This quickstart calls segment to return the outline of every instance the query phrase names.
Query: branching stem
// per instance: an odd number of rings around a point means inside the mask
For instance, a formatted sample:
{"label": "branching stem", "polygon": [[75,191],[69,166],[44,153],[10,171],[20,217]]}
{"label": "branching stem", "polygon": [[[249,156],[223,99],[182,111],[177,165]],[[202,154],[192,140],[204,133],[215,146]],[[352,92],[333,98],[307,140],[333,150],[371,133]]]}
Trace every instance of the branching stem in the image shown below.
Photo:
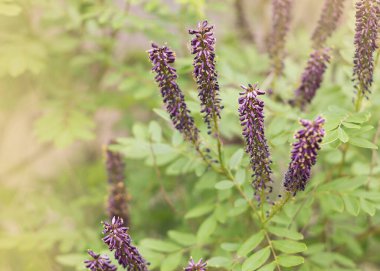
{"label": "branching stem", "polygon": [[274,260],[276,264],[276,267],[278,271],[281,271],[281,268],[278,262],[277,255],[273,246],[272,242],[268,233],[264,228],[264,232],[266,240],[271,250]]}

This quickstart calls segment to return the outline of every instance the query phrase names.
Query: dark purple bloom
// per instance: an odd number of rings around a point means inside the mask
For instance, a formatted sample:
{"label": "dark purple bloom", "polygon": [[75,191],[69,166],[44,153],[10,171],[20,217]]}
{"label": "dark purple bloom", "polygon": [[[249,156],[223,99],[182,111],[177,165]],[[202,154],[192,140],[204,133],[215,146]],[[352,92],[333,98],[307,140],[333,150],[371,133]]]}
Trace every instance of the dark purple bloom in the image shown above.
{"label": "dark purple bloom", "polygon": [[243,130],[242,133],[246,142],[246,152],[250,157],[250,161],[253,172],[254,179],[252,183],[255,189],[255,194],[260,198],[262,192],[267,188],[271,191],[271,186],[269,185],[272,181],[271,176],[271,170],[270,166],[271,162],[269,150],[264,132],[264,113],[263,115],[264,102],[257,97],[260,95],[265,95],[264,91],[258,89],[256,85],[248,85],[249,88],[242,86],[244,92],[240,93],[239,102],[239,113],[241,124]]}
{"label": "dark purple bloom", "polygon": [[284,51],[287,32],[288,32],[291,18],[291,0],[272,0],[272,11],[273,15],[272,22],[272,32],[269,38],[269,54],[271,58],[272,62],[272,69],[276,76],[282,75],[283,69],[283,60],[285,55]]}
{"label": "dark purple bloom", "polygon": [[86,260],[85,263],[86,268],[92,271],[116,271],[117,269],[117,267],[111,263],[110,259],[107,257],[109,256],[97,254],[90,250],[88,250],[88,254],[93,258],[90,260]]}
{"label": "dark purple bloom", "polygon": [[155,79],[161,90],[161,94],[167,110],[176,129],[182,133],[185,139],[189,140],[197,145],[198,143],[198,130],[195,126],[193,118],[192,118],[185,102],[183,93],[176,82],[177,77],[176,70],[169,64],[173,64],[175,60],[175,53],[166,46],[160,47],[153,43],[152,45],[152,49],[148,51],[150,60],[152,62],[153,66],[152,70],[156,73]]}
{"label": "dark purple bloom", "polygon": [[317,153],[320,148],[320,143],[321,143],[325,133],[323,126],[325,120],[319,116],[314,121],[304,120],[300,120],[301,125],[305,128],[298,131],[294,137],[298,140],[293,144],[293,148],[291,154],[291,161],[287,173],[285,174],[284,185],[286,190],[295,194],[299,191],[305,189],[306,184],[310,177],[311,173],[311,167],[316,164]]}
{"label": "dark purple bloom", "polygon": [[220,119],[220,110],[221,110],[219,94],[219,85],[217,79],[217,73],[215,67],[215,39],[213,31],[213,26],[209,25],[207,21],[199,22],[197,30],[189,30],[189,34],[195,35],[191,42],[192,49],[191,53],[195,56],[193,64],[194,68],[193,74],[198,86],[199,96],[201,103],[201,113],[204,113],[204,119],[210,130],[212,121],[216,122],[219,117]]}
{"label": "dark purple bloom", "polygon": [[316,49],[322,47],[325,42],[332,34],[335,30],[342,14],[343,9],[343,5],[345,0],[325,0],[322,12],[319,19],[317,26],[312,35],[313,47]]}
{"label": "dark purple bloom", "polygon": [[103,239],[104,243],[108,245],[108,246],[111,251],[115,251],[115,257],[120,265],[121,265],[129,271],[147,271],[147,264],[143,257],[140,254],[137,248],[131,244],[132,241],[128,233],[128,228],[123,225],[123,219],[114,217],[110,223],[104,222],[104,227],[103,234],[107,234]]}
{"label": "dark purple bloom", "polygon": [[356,4],[356,30],[354,42],[356,49],[354,59],[354,65],[353,76],[355,83],[355,87],[361,96],[368,96],[373,80],[373,74],[374,64],[373,53],[378,48],[376,41],[378,36],[380,15],[380,0],[359,0]]}
{"label": "dark purple bloom", "polygon": [[330,58],[329,53],[329,49],[324,48],[316,50],[311,54],[306,67],[302,75],[301,84],[298,89],[295,90],[295,99],[290,103],[297,105],[303,110],[307,104],[311,102],[320,86],[323,80],[323,76],[329,62]]}
{"label": "dark purple bloom", "polygon": [[184,270],[187,271],[206,271],[207,269],[207,263],[202,261],[202,259],[200,259],[196,264],[192,258],[190,258],[188,265]]}
{"label": "dark purple bloom", "polygon": [[[108,178],[109,189],[108,202],[108,213],[111,220],[114,217],[118,217],[122,218],[125,224],[123,225],[128,226],[129,222],[128,201],[128,195],[124,184],[125,176],[124,172],[125,170],[125,165],[122,157],[120,153],[112,151],[107,147],[106,154],[106,162]],[[111,140],[110,144],[114,144],[116,142]]]}

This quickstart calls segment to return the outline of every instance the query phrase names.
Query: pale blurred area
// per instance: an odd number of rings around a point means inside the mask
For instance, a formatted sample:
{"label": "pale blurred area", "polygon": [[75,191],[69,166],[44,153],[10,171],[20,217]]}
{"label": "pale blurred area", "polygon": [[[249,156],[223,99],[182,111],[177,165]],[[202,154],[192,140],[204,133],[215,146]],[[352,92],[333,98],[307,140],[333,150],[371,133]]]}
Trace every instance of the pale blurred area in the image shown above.
{"label": "pale blurred area", "polygon": [[[128,134],[135,118],[142,118],[150,114],[149,109],[158,102],[145,53],[152,39],[171,42],[178,48],[186,48],[188,36],[179,33],[201,18],[208,17],[217,27],[217,35],[221,36],[236,31],[238,18],[245,17],[255,41],[249,41],[261,50],[265,50],[265,35],[270,26],[270,0],[240,1],[138,1],[92,1],[0,0],[0,213],[0,271],[35,270],[76,270],[72,263],[76,261],[80,267],[88,243],[99,237],[98,229],[87,228],[101,216],[104,210],[93,206],[102,206],[105,198],[105,173],[103,167],[101,147],[112,138]],[[292,26],[310,32],[317,21],[322,4],[320,0],[297,1]],[[243,14],[236,8],[237,2],[244,5]],[[363,270],[380,270],[367,264]],[[288,38],[297,40],[296,31]],[[352,7],[352,1],[347,1],[347,9]],[[165,17],[166,12],[171,12],[172,18]],[[72,255],[65,258],[59,258],[61,254]]]}

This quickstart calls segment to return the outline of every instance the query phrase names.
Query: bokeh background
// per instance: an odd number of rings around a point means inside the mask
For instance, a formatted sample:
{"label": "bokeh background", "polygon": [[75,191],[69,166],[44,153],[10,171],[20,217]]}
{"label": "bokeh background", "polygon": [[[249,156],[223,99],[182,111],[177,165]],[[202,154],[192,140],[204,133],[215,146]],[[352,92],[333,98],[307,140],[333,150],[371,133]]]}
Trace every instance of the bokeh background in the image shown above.
{"label": "bokeh background", "polygon": [[[139,132],[139,123],[158,118],[152,108],[161,108],[161,99],[154,82],[146,52],[152,41],[169,44],[176,52],[178,57],[177,64],[181,85],[196,98],[196,88],[191,77],[191,59],[187,29],[194,27],[199,20],[207,19],[216,26],[218,65],[222,89],[238,92],[238,84],[260,82],[266,77],[269,65],[266,40],[271,26],[271,5],[269,0],[209,0],[65,0],[0,0],[0,239],[0,270],[47,270],[57,271],[82,269],[87,248],[103,249],[100,239],[101,220],[107,219],[106,208],[107,189],[103,147],[110,139]],[[172,213],[160,191],[153,169],[133,160],[127,162],[126,181],[131,198],[130,208],[134,239],[139,240],[146,236],[159,237],[179,221]],[[287,45],[286,76],[278,85],[284,96],[292,94],[311,50],[310,36],[317,22],[323,2],[319,0],[295,1]],[[346,1],[344,14],[337,31],[327,44],[340,49],[340,62],[352,63],[353,50],[354,9],[352,0]],[[185,189],[174,186],[180,177],[173,176],[167,188],[178,205],[188,205],[181,197]],[[341,75],[349,83],[352,69],[348,66]],[[367,263],[364,258],[363,265],[369,270],[380,270],[374,263]],[[347,99],[354,94],[351,86],[340,97]],[[317,97],[321,102],[329,97]],[[195,102],[188,102],[194,107]]]}

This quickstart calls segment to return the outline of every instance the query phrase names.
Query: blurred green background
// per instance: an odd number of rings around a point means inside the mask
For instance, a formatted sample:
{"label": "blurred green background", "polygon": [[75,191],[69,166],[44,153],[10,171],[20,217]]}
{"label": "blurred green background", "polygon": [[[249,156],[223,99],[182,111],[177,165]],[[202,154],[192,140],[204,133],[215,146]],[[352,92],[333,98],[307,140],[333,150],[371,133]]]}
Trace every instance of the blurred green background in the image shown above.
{"label": "blurred green background", "polygon": [[[102,146],[111,139],[139,132],[137,122],[145,123],[149,120],[159,118],[152,109],[161,107],[161,99],[153,79],[146,53],[152,41],[166,43],[177,52],[177,66],[181,85],[194,99],[189,101],[190,108],[197,108],[195,87],[191,75],[191,59],[187,29],[192,28],[202,19],[208,19],[215,27],[217,39],[217,63],[222,89],[229,89],[234,95],[222,94],[224,102],[234,104],[239,84],[260,82],[265,79],[269,67],[266,42],[271,25],[271,5],[269,0],[229,0],[225,1],[187,0],[97,0],[90,1],[0,0],[0,213],[0,270],[67,270],[82,269],[86,249],[105,250],[100,241],[101,221],[107,219],[106,208],[107,186]],[[139,240],[145,237],[159,237],[181,221],[173,214],[159,190],[154,170],[130,159],[127,163],[126,182],[131,197],[130,208],[134,240]],[[317,22],[322,4],[321,0],[295,1],[287,45],[286,76],[277,85],[283,97],[291,96],[310,52],[310,36]],[[336,62],[348,63],[337,75],[337,82],[346,82],[347,88],[336,95],[349,105],[353,91],[350,81],[353,50],[354,10],[352,1],[346,1],[342,22],[328,44],[341,50]],[[180,208],[187,209],[189,204],[182,196],[186,187],[178,188],[175,184],[182,176],[169,176],[166,187]],[[331,93],[328,88],[323,95],[317,97],[320,106],[327,104]],[[228,139],[230,130],[240,133],[238,122],[232,125],[224,132]],[[373,100],[378,105],[380,99],[376,88]]]}

